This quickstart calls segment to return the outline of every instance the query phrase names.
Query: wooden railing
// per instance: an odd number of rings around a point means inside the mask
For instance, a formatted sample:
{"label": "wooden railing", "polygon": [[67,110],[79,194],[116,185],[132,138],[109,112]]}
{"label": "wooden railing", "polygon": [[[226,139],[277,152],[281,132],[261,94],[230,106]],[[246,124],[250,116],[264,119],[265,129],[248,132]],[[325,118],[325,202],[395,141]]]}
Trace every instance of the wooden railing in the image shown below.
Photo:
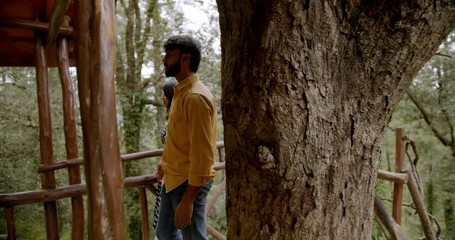
{"label": "wooden railing", "polygon": [[[380,196],[376,194],[374,204],[375,212],[379,219],[393,239],[408,239],[407,235],[401,227],[401,217],[402,193],[403,185],[407,185],[422,224],[426,239],[437,239],[431,227],[431,222],[423,201],[422,194],[418,187],[418,179],[416,179],[416,169],[411,165],[407,170],[403,169],[404,164],[405,140],[403,129],[397,129],[396,136],[396,162],[395,172],[378,169],[378,178],[384,180],[394,182],[392,210],[391,215],[387,212]],[[15,234],[14,207],[18,205],[37,203],[41,203],[79,196],[86,194],[86,184],[75,184],[59,188],[39,190],[6,194],[0,194],[0,207],[5,209],[5,215],[8,233],[8,239],[16,239]],[[125,188],[138,188],[141,204],[143,239],[149,239],[150,234],[147,198],[147,189],[155,195],[157,190],[154,185],[157,181],[157,177],[154,173],[140,176],[127,177],[123,180]],[[40,172],[53,171],[77,166],[82,164],[83,159],[73,159],[66,161],[38,167]],[[134,161],[146,158],[162,156],[162,149],[157,150],[130,154],[120,156],[123,162]],[[213,193],[207,205],[206,213],[207,215],[213,206],[226,187],[226,180],[224,179],[212,191]],[[218,142],[217,147],[220,161],[215,163],[214,169],[218,171],[225,169],[224,154],[223,155],[224,142]],[[226,239],[226,237],[208,224],[206,231],[216,239]]]}
{"label": "wooden railing", "polygon": [[[5,209],[5,219],[7,227],[7,235],[0,235],[0,239],[7,239],[9,240],[16,239],[16,234],[14,214],[14,206],[38,203],[42,203],[85,195],[87,191],[85,184],[74,184],[54,189],[45,189],[4,194],[0,194],[0,208]],[[149,215],[147,199],[147,189],[152,193],[156,195],[157,191],[155,184],[158,182],[156,174],[146,174],[146,175],[127,177],[123,179],[124,188],[138,188],[139,192],[142,218],[142,239],[150,239],[150,230]],[[83,159],[79,158],[40,166],[38,172],[51,172],[60,169],[65,169],[83,164]],[[162,156],[162,149],[157,150],[121,155],[122,162],[126,162],[139,160],[147,158]],[[226,187],[225,179],[222,179],[221,183],[216,186],[216,188],[211,190],[213,193],[207,204],[206,214],[208,214],[215,203]],[[224,155],[223,150],[224,146],[224,142],[217,142],[218,156],[219,161],[214,164],[214,170],[220,171],[225,169]],[[216,239],[227,239],[224,235],[220,233],[213,227],[208,224],[206,231]]]}
{"label": "wooden railing", "polygon": [[[375,213],[378,218],[390,235],[391,239],[402,240],[406,240],[410,239],[408,235],[401,226],[402,214],[403,185],[407,186],[419,217],[424,234],[426,239],[431,240],[437,240],[437,234],[433,231],[430,218],[423,201],[422,193],[418,185],[419,181],[417,171],[415,167],[416,162],[410,159],[407,169],[404,168],[405,164],[405,154],[407,149],[406,145],[412,142],[404,133],[404,128],[397,128],[395,134],[395,172],[391,172],[379,169],[377,178],[393,182],[392,214],[389,214],[385,207],[381,197],[377,194],[375,195],[374,202],[374,207]],[[417,156],[416,152],[413,153]]]}

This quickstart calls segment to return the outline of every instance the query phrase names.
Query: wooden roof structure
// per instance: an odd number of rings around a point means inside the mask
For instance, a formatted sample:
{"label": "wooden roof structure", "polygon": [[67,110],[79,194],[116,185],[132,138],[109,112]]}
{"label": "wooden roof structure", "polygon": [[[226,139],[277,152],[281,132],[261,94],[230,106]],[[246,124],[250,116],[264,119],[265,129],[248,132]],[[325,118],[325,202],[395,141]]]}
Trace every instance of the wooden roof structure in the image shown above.
{"label": "wooden roof structure", "polygon": [[[56,201],[65,198],[71,198],[72,221],[71,240],[85,239],[86,225],[89,239],[126,239],[126,234],[123,198],[123,189],[135,187],[139,190],[142,220],[142,239],[149,239],[149,228],[145,187],[150,190],[157,181],[156,175],[152,174],[123,178],[122,162],[142,159],[162,155],[162,150],[137,153],[120,156],[114,86],[115,56],[115,37],[114,26],[115,0],[0,0],[0,67],[10,66],[19,67],[35,67],[36,73],[39,118],[40,164],[38,171],[41,176],[41,190],[0,194],[0,208],[4,208],[8,235],[0,234],[0,239],[16,239],[14,213],[14,207],[21,204],[43,203],[45,215],[47,239],[58,240],[60,236]],[[53,156],[52,125],[47,67],[58,67],[62,91],[65,144],[67,160],[54,162]],[[75,93],[69,71],[69,66],[75,66],[77,70],[78,93],[82,124],[84,157],[78,156],[78,144],[76,130]],[[54,172],[59,169],[68,169],[68,186],[57,187]],[[217,189],[217,193],[211,198],[206,215],[225,187],[224,181]],[[207,231],[218,239],[226,238],[209,225]],[[220,161],[214,168],[218,170],[224,169],[224,158],[219,151]],[[85,175],[85,184],[81,181],[80,165],[84,165]],[[88,211],[84,210],[82,195],[87,195]],[[220,150],[224,146],[222,142],[216,145]],[[88,223],[84,223],[86,211]]]}
{"label": "wooden roof structure", "polygon": [[[41,168],[53,167],[52,124],[49,95],[49,81],[47,71],[47,67],[58,67],[62,84],[65,140],[68,161],[62,163],[68,168],[69,184],[76,187],[81,185],[79,165],[73,163],[73,159],[78,159],[74,92],[72,80],[69,73],[69,65],[77,68],[78,89],[83,135],[84,162],[88,207],[88,234],[90,239],[125,239],[125,225],[123,201],[123,177],[118,138],[114,83],[115,51],[115,33],[114,28],[115,0],[1,0],[0,5],[0,66],[35,67],[36,73],[39,119]],[[84,239],[84,213],[82,197],[80,193],[72,196],[73,223],[72,239]],[[58,223],[56,201],[49,200],[44,203],[47,239],[59,239]],[[43,191],[56,190],[55,176],[53,171],[40,171]],[[14,239],[14,224],[8,226],[8,239]],[[6,206],[6,216],[12,218],[12,207]]]}
{"label": "wooden roof structure", "polygon": [[[48,33],[49,25],[54,6],[55,0],[5,0],[0,2],[0,66],[35,66],[35,36],[44,36]],[[65,4],[66,11],[64,13],[73,22],[77,21],[75,11],[74,1],[58,1]],[[55,43],[46,49],[46,53],[48,61],[48,66],[57,67],[56,56],[56,50]],[[73,30],[73,26],[61,26],[59,31],[61,35],[68,37],[72,40]],[[70,47],[69,50],[71,65],[74,65],[74,48]]]}

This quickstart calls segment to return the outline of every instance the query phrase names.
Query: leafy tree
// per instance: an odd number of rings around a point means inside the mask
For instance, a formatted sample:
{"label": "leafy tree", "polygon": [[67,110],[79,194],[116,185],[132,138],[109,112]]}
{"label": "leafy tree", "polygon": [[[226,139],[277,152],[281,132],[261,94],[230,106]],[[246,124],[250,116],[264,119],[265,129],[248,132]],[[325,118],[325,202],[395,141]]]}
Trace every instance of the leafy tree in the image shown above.
{"label": "leafy tree", "polygon": [[[36,102],[36,86],[32,69],[25,69],[19,72],[17,68],[0,68],[1,83],[0,88],[0,127],[3,131],[0,135],[1,148],[0,149],[0,193],[8,193],[40,188],[39,176],[36,172],[37,168],[40,163],[39,156],[38,139],[39,130],[38,126]],[[21,231],[18,229],[24,229],[28,217],[38,218],[39,214],[40,206],[33,205],[26,209],[20,208],[15,209],[19,238],[27,236],[25,231]],[[3,220],[0,223],[0,232],[6,232],[6,226]],[[4,211],[1,211],[0,216],[4,220]]]}
{"label": "leafy tree", "polygon": [[[142,68],[148,63],[147,54],[147,49],[149,42],[158,43],[161,41],[153,38],[152,31],[159,31],[163,27],[159,21],[161,9],[159,2],[155,0],[148,1],[119,1],[117,8],[117,61],[116,80],[118,92],[118,97],[122,113],[119,125],[122,130],[120,136],[123,136],[123,146],[127,154],[140,151],[140,143],[144,116],[145,100],[148,89],[153,88],[160,79],[152,77],[147,79],[142,78]],[[141,239],[140,222],[140,210],[138,205],[139,199],[137,191],[133,190],[125,190],[126,193],[125,198],[128,229],[127,230],[128,234],[131,239]],[[138,164],[125,164],[125,177],[131,176],[140,175]],[[160,101],[155,101],[154,105],[160,105]],[[157,62],[150,62],[157,67]],[[160,33],[155,36],[161,36]]]}
{"label": "leafy tree", "polygon": [[[40,162],[38,109],[36,105],[36,81],[34,68],[0,68],[0,100],[1,104],[0,111],[0,127],[3,131],[0,135],[0,140],[2,147],[0,151],[0,166],[2,174],[0,174],[0,193],[9,193],[41,189],[40,176],[37,172]],[[61,88],[56,69],[49,69],[50,90],[53,132],[54,157],[55,161],[66,159],[64,146],[63,123],[61,101]],[[37,236],[46,236],[44,221],[44,213],[42,203],[16,207],[15,212],[17,235],[18,239],[31,239]],[[57,201],[60,227],[63,234],[69,231],[71,209],[68,205],[68,201]],[[56,173],[57,186],[63,186],[68,184],[66,171],[61,170]],[[0,224],[0,232],[7,232],[3,220]],[[30,226],[30,218],[42,223]]]}

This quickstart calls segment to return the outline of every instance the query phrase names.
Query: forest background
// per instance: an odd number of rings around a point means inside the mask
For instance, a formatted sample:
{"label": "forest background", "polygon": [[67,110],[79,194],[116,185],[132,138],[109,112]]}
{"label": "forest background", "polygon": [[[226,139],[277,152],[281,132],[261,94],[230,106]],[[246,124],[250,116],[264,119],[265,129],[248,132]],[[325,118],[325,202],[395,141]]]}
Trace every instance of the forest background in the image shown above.
{"label": "forest background", "polygon": [[[162,93],[161,89],[165,79],[161,61],[163,49],[162,44],[170,36],[176,34],[189,34],[200,40],[204,48],[199,74],[202,80],[211,90],[220,106],[221,94],[220,71],[221,67],[220,34],[216,1],[118,0],[116,17],[117,51],[116,92],[121,154],[150,150],[162,147],[159,134],[164,123],[166,112],[161,100]],[[441,239],[455,239],[455,140],[455,72],[455,30],[441,45],[438,51],[422,69],[395,110],[383,140],[381,169],[393,171],[395,152],[395,128],[404,127],[406,135],[416,141],[419,158],[417,168],[420,174],[427,208],[442,229]],[[0,173],[0,194],[38,189],[41,185],[37,170],[40,163],[38,117],[35,72],[35,68],[0,68]],[[43,207],[40,203],[16,207],[15,214],[18,239],[45,239],[46,233]],[[65,160],[61,90],[57,69],[49,68],[53,124],[54,161]],[[139,197],[135,190],[125,190],[125,205],[128,239],[141,239]],[[403,209],[403,226],[414,239],[423,236],[409,193],[405,190]],[[58,201],[60,232],[61,239],[70,239],[71,221],[71,209],[69,200]],[[125,176],[155,173],[157,158],[123,165]],[[226,218],[223,196],[212,211],[208,222],[226,235]],[[378,179],[376,190],[391,210],[392,184]],[[373,239],[386,239],[387,236],[378,221],[374,221]],[[57,171],[57,180],[60,187],[67,184],[66,171]],[[219,140],[223,140],[221,108],[218,108],[219,124]],[[79,149],[82,157],[82,137],[79,118]],[[6,232],[6,223],[0,220],[0,234]],[[155,198],[149,197],[149,211],[153,210]],[[0,218],[4,220],[4,211],[0,211]],[[76,82],[75,69],[72,77]]]}

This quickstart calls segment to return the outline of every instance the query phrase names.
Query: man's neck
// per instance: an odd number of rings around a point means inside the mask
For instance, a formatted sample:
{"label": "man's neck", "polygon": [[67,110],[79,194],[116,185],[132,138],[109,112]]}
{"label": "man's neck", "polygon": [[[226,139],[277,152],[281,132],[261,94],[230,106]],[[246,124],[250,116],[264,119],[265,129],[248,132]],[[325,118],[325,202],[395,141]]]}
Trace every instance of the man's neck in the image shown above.
{"label": "man's neck", "polygon": [[175,79],[179,82],[183,81],[184,80],[193,75],[194,75],[194,73],[190,71],[186,71],[186,72],[181,71],[180,73],[175,76]]}

